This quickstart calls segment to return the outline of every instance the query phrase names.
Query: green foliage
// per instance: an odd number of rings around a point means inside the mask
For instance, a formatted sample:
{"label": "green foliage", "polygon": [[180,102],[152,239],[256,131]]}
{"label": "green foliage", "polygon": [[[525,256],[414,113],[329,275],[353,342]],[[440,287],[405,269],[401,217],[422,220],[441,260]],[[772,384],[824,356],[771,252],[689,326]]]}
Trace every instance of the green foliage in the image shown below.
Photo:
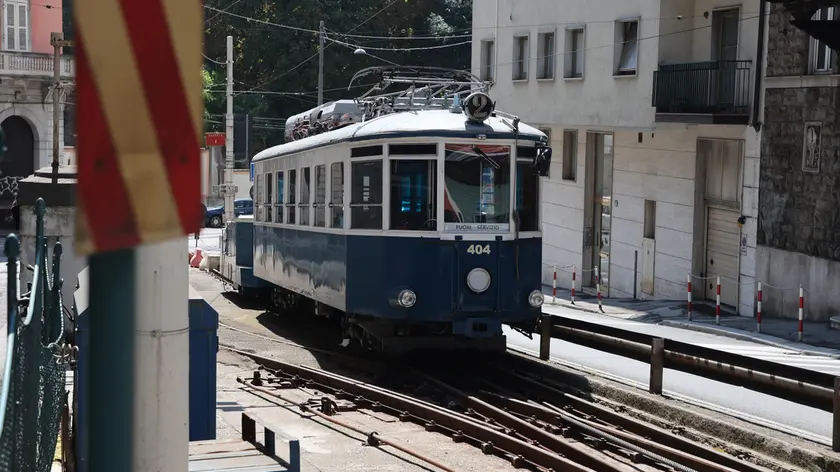
{"label": "green foliage", "polygon": [[[366,49],[368,53],[403,65],[423,65],[466,69],[470,67],[470,45],[417,51],[379,51],[372,48],[416,48],[464,42],[469,37],[428,40],[371,39],[342,36],[341,33],[387,37],[422,36],[441,36],[470,33],[473,0],[242,0],[207,0],[208,6],[246,17],[272,23],[316,30],[323,19],[329,37]],[[277,119],[255,121],[255,151],[283,142],[283,128],[285,118],[317,105],[318,64],[318,33],[291,30],[244,19],[206,9],[205,55],[215,61],[224,63],[226,36],[234,37],[234,87],[235,91],[275,92],[266,94],[244,93],[234,96],[234,112],[251,112],[256,117]],[[324,53],[324,101],[355,97],[365,89],[346,90],[352,75],[362,68],[386,64],[372,57],[354,55],[353,48],[327,41]],[[223,130],[225,105],[225,65],[206,60],[204,72],[207,130]],[[297,69],[293,68],[315,55]]]}

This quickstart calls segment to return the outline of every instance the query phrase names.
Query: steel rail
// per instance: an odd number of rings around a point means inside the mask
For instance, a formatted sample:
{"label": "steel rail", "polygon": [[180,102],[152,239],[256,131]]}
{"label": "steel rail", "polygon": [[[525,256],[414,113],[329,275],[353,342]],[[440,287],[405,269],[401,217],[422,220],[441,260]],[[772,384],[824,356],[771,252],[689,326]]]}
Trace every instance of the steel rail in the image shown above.
{"label": "steel rail", "polygon": [[569,393],[548,385],[544,382],[518,372],[498,368],[499,372],[516,380],[521,385],[526,385],[529,390],[543,400],[550,400],[549,405],[560,404],[589,415],[641,437],[711,462],[716,463],[740,472],[765,472],[766,469],[712,449],[631,417],[622,414]]}
{"label": "steel rail", "polygon": [[[393,441],[382,437],[375,431],[365,431],[346,422],[341,421],[317,410],[306,404],[296,404],[302,410],[313,414],[322,419],[365,436],[367,444],[371,446],[377,447],[381,444],[385,444],[445,471],[450,472],[456,472],[456,470],[420,453]],[[267,388],[247,383],[244,379],[237,377],[236,381],[246,386],[249,388],[292,404],[296,403]]]}
{"label": "steel rail", "polygon": [[481,443],[483,453],[493,453],[499,451],[507,453],[514,466],[523,466],[527,463],[544,468],[552,468],[557,471],[580,472],[592,472],[594,470],[583,466],[540,447],[507,435],[494,429],[466,420],[459,415],[442,408],[432,408],[424,404],[370,386],[364,383],[340,378],[326,372],[295,365],[232,348],[225,348],[231,351],[246,357],[267,368],[281,371],[312,380],[335,389],[355,395],[361,396],[403,413],[401,419],[410,416],[426,422],[428,426],[441,427],[453,433],[453,439],[471,438]]}
{"label": "steel rail", "polygon": [[431,383],[457,397],[467,405],[482,414],[536,441],[552,450],[594,470],[606,472],[610,471],[619,472],[628,472],[636,469],[627,465],[600,457],[580,445],[572,443],[561,437],[539,428],[511,414],[496,407],[491,404],[458,389],[440,380],[422,372],[416,374]]}
{"label": "steel rail", "polygon": [[[492,392],[480,392],[498,405],[526,416],[535,417],[549,424],[558,425],[566,425],[579,428],[581,424],[601,431],[601,432],[632,444],[645,451],[636,451],[654,461],[662,463],[678,470],[681,469],[660,459],[666,459],[700,472],[728,472],[736,470],[709,460],[698,457],[684,451],[658,443],[640,436],[622,431],[612,426],[605,425],[568,413],[546,401],[541,404],[530,403],[512,398],[507,398]],[[633,450],[625,445],[616,442],[617,446]]]}

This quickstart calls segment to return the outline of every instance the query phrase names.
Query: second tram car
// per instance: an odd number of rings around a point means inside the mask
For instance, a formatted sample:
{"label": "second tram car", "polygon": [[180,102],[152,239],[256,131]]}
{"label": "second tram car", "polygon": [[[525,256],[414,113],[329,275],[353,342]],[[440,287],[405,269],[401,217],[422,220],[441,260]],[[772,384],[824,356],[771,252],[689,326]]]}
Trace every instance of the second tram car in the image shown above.
{"label": "second tram car", "polygon": [[423,68],[372,68],[386,85],[409,83],[408,89],[395,94],[359,98],[357,115],[349,112],[321,127],[320,133],[301,133],[299,121],[293,124],[298,139],[265,150],[254,157],[255,191],[253,275],[272,284],[272,301],[278,305],[310,306],[316,314],[334,317],[342,323],[345,337],[386,352],[455,348],[504,351],[503,323],[532,334],[544,299],[541,289],[542,238],[539,205],[539,175],[546,175],[551,153],[545,133],[494,110],[484,83],[463,72],[436,73],[433,81]]}

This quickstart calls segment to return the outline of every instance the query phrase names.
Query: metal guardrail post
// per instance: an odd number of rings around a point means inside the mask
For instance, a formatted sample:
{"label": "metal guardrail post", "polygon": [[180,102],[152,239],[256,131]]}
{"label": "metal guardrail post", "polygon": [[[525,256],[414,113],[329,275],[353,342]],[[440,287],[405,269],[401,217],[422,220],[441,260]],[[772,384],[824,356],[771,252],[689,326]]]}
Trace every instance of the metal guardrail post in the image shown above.
{"label": "metal guardrail post", "polygon": [[653,394],[660,395],[662,394],[663,384],[664,364],[665,356],[665,344],[663,338],[655,338],[652,340],[651,351],[649,388],[649,392]]}
{"label": "metal guardrail post", "polygon": [[833,404],[833,420],[832,443],[832,450],[835,452],[840,452],[840,377],[835,377],[834,381]]}
{"label": "metal guardrail post", "polygon": [[548,360],[550,356],[550,344],[552,337],[552,326],[551,315],[544,315],[546,314],[540,316],[540,351],[539,355],[541,360]]}

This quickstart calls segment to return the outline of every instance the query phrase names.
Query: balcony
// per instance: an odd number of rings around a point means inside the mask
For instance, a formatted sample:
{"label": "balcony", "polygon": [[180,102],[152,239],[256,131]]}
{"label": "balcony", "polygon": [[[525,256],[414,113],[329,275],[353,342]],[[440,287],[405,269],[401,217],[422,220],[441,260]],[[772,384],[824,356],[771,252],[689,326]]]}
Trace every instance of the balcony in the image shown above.
{"label": "balcony", "polygon": [[[49,54],[27,52],[9,51],[0,51],[0,77],[40,78],[51,79],[53,75],[53,55]],[[74,58],[71,56],[61,56],[60,74],[64,79],[74,77],[75,67]]]}
{"label": "balcony", "polygon": [[656,108],[655,122],[707,124],[738,124],[747,125],[749,121],[751,97],[750,69],[751,61],[708,61],[689,63],[660,65],[659,70],[654,72],[652,105]]}

